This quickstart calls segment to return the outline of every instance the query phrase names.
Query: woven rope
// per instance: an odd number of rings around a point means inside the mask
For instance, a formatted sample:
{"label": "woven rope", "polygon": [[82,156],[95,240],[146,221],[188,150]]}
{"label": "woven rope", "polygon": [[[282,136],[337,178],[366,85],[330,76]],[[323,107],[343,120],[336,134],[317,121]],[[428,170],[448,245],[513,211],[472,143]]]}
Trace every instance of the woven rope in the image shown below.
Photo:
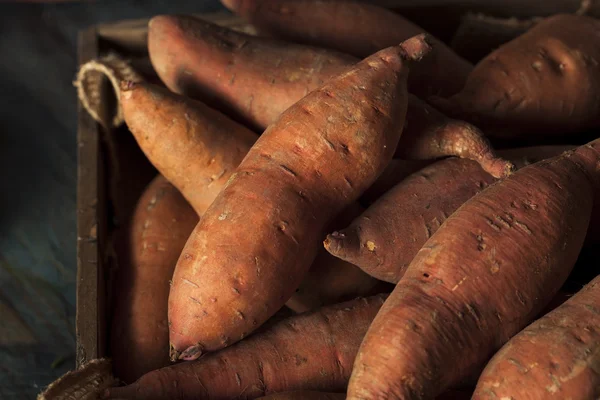
{"label": "woven rope", "polygon": [[[134,70],[128,62],[113,52],[107,55],[91,61],[81,66],[78,73],[74,84],[77,89],[78,96],[84,107],[95,120],[107,128],[120,126],[124,121],[123,113],[120,104],[120,82],[124,80],[139,82],[143,80],[140,74]],[[103,90],[103,86],[107,81],[111,84],[115,98],[113,102],[105,97],[108,92]],[[109,104],[116,104],[116,110],[108,110]]]}
{"label": "woven rope", "polygon": [[106,359],[96,359],[89,362],[77,370],[68,372],[60,378],[48,386],[45,391],[38,395],[37,400],[97,400],[104,390],[115,385],[117,381],[112,374],[112,368],[110,360]]}

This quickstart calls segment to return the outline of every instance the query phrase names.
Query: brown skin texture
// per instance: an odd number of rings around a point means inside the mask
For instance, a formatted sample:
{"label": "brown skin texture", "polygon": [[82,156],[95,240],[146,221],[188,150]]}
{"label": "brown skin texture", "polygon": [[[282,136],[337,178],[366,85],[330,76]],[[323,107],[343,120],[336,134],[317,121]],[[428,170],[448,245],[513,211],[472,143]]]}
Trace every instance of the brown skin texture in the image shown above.
{"label": "brown skin texture", "polygon": [[[153,165],[176,186],[195,208],[198,213],[205,212],[259,136],[200,102],[189,99],[152,84],[125,82],[123,86],[121,102],[128,127]],[[390,289],[352,265],[332,256],[322,249],[301,286],[287,303],[294,311],[301,312],[361,296],[372,295]],[[345,226],[363,211],[356,202],[341,213],[338,223],[331,230]]]}
{"label": "brown skin texture", "polygon": [[267,396],[258,398],[260,400],[345,400],[346,396],[344,393],[333,393],[310,391],[294,391],[290,392],[275,393]]}
{"label": "brown skin texture", "polygon": [[[295,391],[293,392],[288,392],[276,393],[268,396],[262,397],[259,399],[268,400],[342,400],[346,400],[346,394],[342,393],[330,393],[310,391]],[[467,392],[449,391],[435,398],[438,400],[469,400],[471,395]]]}
{"label": "brown skin texture", "polygon": [[[363,2],[333,0],[335,1],[297,0],[222,0],[224,5],[249,20],[259,31],[284,40],[334,49],[361,58],[366,57],[384,48],[395,45],[425,30],[390,10]],[[423,98],[433,94],[446,96],[454,94],[461,90],[473,65],[455,53],[441,41],[434,39],[434,51],[409,78],[409,91]]]}
{"label": "brown skin texture", "polygon": [[[328,235],[325,241],[325,248],[333,255],[357,266],[370,275],[387,282],[397,283],[408,266],[422,246],[450,215],[469,199],[496,181],[473,161],[450,158],[435,163],[404,179],[400,174],[398,184],[390,189],[346,228]],[[519,168],[534,162],[554,156],[573,148],[573,146],[542,146],[499,151],[500,155],[514,162]]]}
{"label": "brown skin texture", "polygon": [[459,93],[447,99],[431,98],[432,104],[447,114],[470,121],[484,130],[488,136],[509,138],[546,137],[550,135],[563,136],[600,126],[600,70],[598,66],[600,59],[600,21],[584,16],[558,15],[541,21],[525,34],[502,46],[480,62],[469,76],[465,88]]}
{"label": "brown skin texture", "polygon": [[596,167],[600,161],[600,139],[568,153],[526,167],[475,196],[457,210],[423,246],[378,314],[365,337],[355,363],[348,389],[348,399],[429,399],[473,374],[507,341],[532,321],[557,292],[568,276],[582,247],[593,204],[594,192],[600,192],[600,175]]}
{"label": "brown skin texture", "polygon": [[133,382],[146,372],[169,365],[168,343],[167,308],[170,280],[178,258],[189,235],[198,221],[198,216],[177,190],[164,177],[159,175],[149,184],[140,198],[130,223],[129,234],[130,247],[126,257],[121,260],[116,282],[115,311],[112,323],[112,334],[110,343],[114,372],[123,382]]}
{"label": "brown skin texture", "polygon": [[598,355],[600,351],[600,277],[598,277],[558,308],[530,325],[504,345],[488,364],[480,377],[473,398],[475,400],[508,398],[521,399],[569,399],[578,400],[595,399],[600,396],[600,371],[598,365]]}
{"label": "brown skin texture", "polygon": [[451,158],[436,163],[412,175],[390,190],[356,219],[347,228],[328,235],[324,243],[326,249],[333,255],[358,266],[370,275],[384,281],[395,283],[400,279],[408,266],[424,243],[434,234],[445,220],[466,201],[496,180],[480,168],[474,161]]}
{"label": "brown skin texture", "polygon": [[400,45],[382,51],[358,63],[355,67],[312,92],[282,114],[280,118],[263,133],[207,211],[187,242],[175,270],[169,301],[170,339],[173,359],[192,360],[207,352],[218,350],[240,340],[258,327],[289,299],[302,280],[315,257],[324,231],[335,215],[358,198],[376,179],[391,159],[399,138],[407,107],[406,78],[408,74],[408,64],[421,58],[430,48],[423,37],[416,37]]}
{"label": "brown skin texture", "polygon": [[243,126],[231,120],[219,112],[201,103],[170,92],[166,89],[156,85],[141,83],[124,82],[122,85],[121,102],[126,123],[142,150],[158,171],[177,187],[194,208],[198,214],[203,214],[223,187],[256,140],[258,136]]}
{"label": "brown skin texture", "polygon": [[[370,276],[354,265],[333,256],[325,251],[320,251],[300,286],[286,303],[289,308],[299,313],[315,309],[323,306],[351,300],[357,297],[364,297],[386,292],[391,292],[394,287]],[[364,210],[359,204],[353,203],[344,210],[334,221],[330,226],[339,228],[348,225],[352,220],[360,215]]]}
{"label": "brown skin texture", "polygon": [[334,392],[345,390],[352,368],[352,364],[363,337],[387,295],[378,295],[368,298],[361,298],[327,307],[311,312],[288,318],[228,348],[195,361],[176,364],[147,374],[131,385],[107,390],[105,397],[122,399],[151,400],[176,399],[180,400],[213,399],[251,399],[277,392],[300,390],[310,390]]}
{"label": "brown skin texture", "polygon": [[[158,16],[150,22],[148,44],[151,61],[161,78],[172,91],[203,100],[260,131],[276,121],[279,115],[307,94],[316,89],[329,79],[348,70],[359,60],[353,57],[316,47],[298,45],[245,35],[192,17],[172,16]],[[452,155],[476,160],[495,177],[503,176],[512,170],[509,164],[496,158],[489,144],[480,131],[471,125],[447,118],[414,96],[409,96],[409,120],[402,134],[395,156],[407,159],[429,159]]]}
{"label": "brown skin texture", "polygon": [[412,174],[430,165],[435,161],[431,160],[407,160],[393,159],[388,165],[384,171],[372,185],[361,196],[360,201],[362,205],[369,206],[382,196],[393,187]]}
{"label": "brown skin texture", "polygon": [[241,121],[258,131],[262,131],[277,119],[283,111],[310,92],[319,87],[328,79],[345,71],[358,61],[354,57],[324,49],[295,45],[264,38],[259,38],[235,31],[189,16],[164,16],[153,17],[149,23],[148,46],[150,59],[158,75],[168,88],[174,92],[202,100]]}

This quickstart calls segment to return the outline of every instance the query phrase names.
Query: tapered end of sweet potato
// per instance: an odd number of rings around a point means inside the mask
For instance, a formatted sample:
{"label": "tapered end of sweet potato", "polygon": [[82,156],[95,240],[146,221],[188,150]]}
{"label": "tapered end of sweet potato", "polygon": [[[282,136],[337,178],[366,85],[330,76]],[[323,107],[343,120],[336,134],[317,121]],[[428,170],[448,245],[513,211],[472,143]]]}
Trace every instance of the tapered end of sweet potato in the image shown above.
{"label": "tapered end of sweet potato", "polygon": [[433,47],[432,42],[431,36],[427,34],[419,34],[408,39],[403,42],[398,46],[404,50],[404,58],[411,61],[420,61],[424,57],[431,52]]}
{"label": "tapered end of sweet potato", "polygon": [[351,262],[356,259],[360,250],[360,240],[356,232],[351,229],[346,230],[337,231],[328,235],[323,243],[326,250],[331,254],[336,257],[346,261]]}

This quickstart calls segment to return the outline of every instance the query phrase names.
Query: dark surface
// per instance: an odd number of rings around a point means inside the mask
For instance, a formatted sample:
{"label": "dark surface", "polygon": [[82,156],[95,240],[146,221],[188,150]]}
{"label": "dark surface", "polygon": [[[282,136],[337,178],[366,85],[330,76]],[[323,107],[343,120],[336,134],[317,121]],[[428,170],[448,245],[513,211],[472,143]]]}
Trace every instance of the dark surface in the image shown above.
{"label": "dark surface", "polygon": [[222,10],[217,0],[191,1],[119,1],[115,0],[53,5],[0,4],[0,188],[0,361],[0,399],[32,399],[49,383],[75,366],[75,348],[76,214],[75,210],[77,163],[76,155],[77,107],[76,95],[72,84],[77,68],[76,40],[78,31],[92,24],[130,18],[142,18],[161,13],[195,13]]}

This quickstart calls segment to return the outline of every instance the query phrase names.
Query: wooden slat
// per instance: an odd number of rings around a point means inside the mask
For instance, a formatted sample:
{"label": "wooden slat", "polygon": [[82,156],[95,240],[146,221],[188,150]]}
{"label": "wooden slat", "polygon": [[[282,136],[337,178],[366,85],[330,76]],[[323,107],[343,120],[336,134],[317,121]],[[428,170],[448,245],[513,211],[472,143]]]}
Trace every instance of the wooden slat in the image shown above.
{"label": "wooden slat", "polygon": [[[77,368],[89,360],[99,357],[98,344],[98,270],[101,259],[99,255],[98,238],[99,208],[106,204],[99,204],[99,128],[97,124],[79,102],[78,107],[78,135],[77,139],[78,147],[77,215],[77,290],[76,335],[77,343],[76,356]],[[98,45],[96,29],[92,27],[79,33],[78,47],[79,63],[83,64],[98,56]]]}

